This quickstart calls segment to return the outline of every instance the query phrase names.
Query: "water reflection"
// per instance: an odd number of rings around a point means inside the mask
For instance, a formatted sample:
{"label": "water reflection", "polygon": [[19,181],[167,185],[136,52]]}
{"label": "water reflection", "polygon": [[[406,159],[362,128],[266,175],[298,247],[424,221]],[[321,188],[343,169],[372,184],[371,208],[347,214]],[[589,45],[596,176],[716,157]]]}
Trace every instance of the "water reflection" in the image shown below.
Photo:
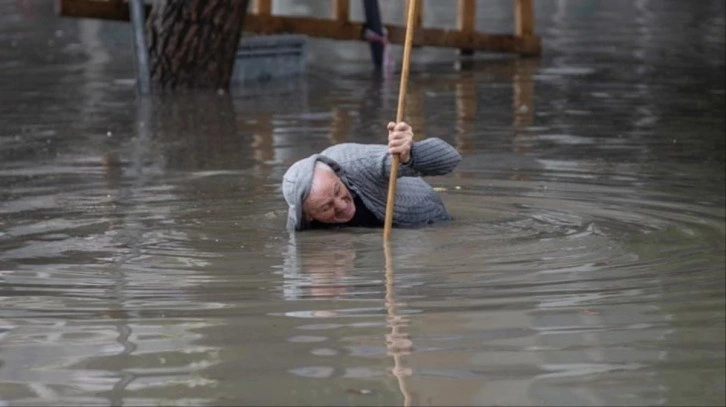
{"label": "water reflection", "polygon": [[284,282],[283,291],[284,298],[288,300],[295,300],[303,298],[343,298],[348,290],[345,280],[351,278],[350,274],[355,268],[356,251],[353,238],[349,235],[342,235],[335,238],[335,245],[326,245],[321,242],[321,247],[303,256],[298,253],[297,239],[295,235],[291,235],[283,271]]}
{"label": "water reflection", "polygon": [[[298,92],[291,92],[274,87],[266,90],[267,96],[276,95],[288,99],[295,108],[290,110],[279,110],[274,114],[264,110],[258,113],[259,106],[250,106],[245,103],[246,98],[235,98],[236,110],[256,109],[254,119],[242,122],[238,120],[237,127],[225,126],[228,134],[236,134],[236,138],[245,138],[247,133],[253,135],[250,144],[258,169],[263,169],[274,163],[289,165],[305,153],[319,152],[328,145],[351,141],[358,142],[380,143],[385,141],[384,124],[394,118],[397,94],[397,84],[376,75],[363,77],[367,81],[365,87],[349,90],[356,93],[354,98],[347,94],[329,95],[331,108],[326,106],[327,100],[310,100],[308,87],[295,80],[286,81],[286,88],[302,90]],[[510,116],[515,130],[515,139],[531,134],[534,117],[534,75],[540,62],[535,59],[506,59],[501,61],[471,61],[455,69],[462,73],[455,78],[446,77],[448,72],[439,72],[434,74],[422,73],[411,78],[412,85],[407,98],[407,120],[413,125],[418,139],[435,136],[451,139],[462,154],[473,154],[481,147],[476,143],[481,141],[481,130],[474,127],[482,110],[492,109],[491,105],[479,106],[488,91],[481,83],[504,81],[512,83]],[[426,117],[431,115],[431,109],[444,102],[456,107],[453,133],[441,127],[441,123],[452,122],[439,117],[443,113],[448,114],[449,110],[437,112],[434,116],[435,122],[427,123]],[[324,132],[328,135],[329,142],[312,144],[305,142]],[[203,131],[184,131],[205,143],[208,130]],[[527,145],[517,145],[512,149],[516,153],[526,152]],[[190,107],[184,116],[204,115]],[[236,93],[256,91],[241,87],[236,89]],[[233,143],[220,141],[215,144],[228,146]],[[291,128],[290,124],[298,121],[297,128]],[[434,68],[438,71],[446,68],[442,66]],[[170,118],[169,123],[176,123],[175,118]],[[352,105],[350,99],[360,100]],[[205,122],[210,118],[204,117],[199,120]],[[247,157],[238,157],[241,162]],[[234,116],[232,112],[223,116]],[[170,131],[171,135],[181,131]],[[197,101],[189,104],[206,103]]]}
{"label": "water reflection", "polygon": [[[219,362],[216,350],[195,344],[201,337],[193,331],[208,327],[209,323],[188,321],[180,325],[161,321],[138,324],[110,319],[71,322],[33,319],[16,319],[17,326],[6,336],[1,356],[5,367],[0,375],[3,386],[3,397],[7,399],[22,399],[29,404],[48,404],[63,400],[68,403],[118,404],[133,403],[146,404],[175,386],[180,391],[208,383],[187,374]],[[196,397],[196,402],[204,402],[203,398]],[[54,332],[48,336],[43,332]]]}
{"label": "water reflection", "polygon": [[[362,308],[333,308],[327,307],[311,311],[297,311],[286,313],[290,318],[319,318],[325,321],[362,317],[369,322],[352,322],[347,324],[329,323],[306,323],[298,327],[308,332],[319,331],[323,332],[338,331],[346,327],[356,327],[372,334],[379,328],[385,340],[386,354],[393,359],[387,373],[395,379],[404,405],[412,405],[413,397],[407,387],[406,378],[413,373],[405,364],[404,357],[412,353],[413,343],[406,332],[410,317],[399,312],[406,304],[396,300],[395,285],[394,260],[390,246],[386,245],[377,254],[371,244],[377,231],[366,231],[362,233],[341,233],[336,236],[334,245],[320,246],[321,240],[327,236],[316,236],[309,240],[305,239],[299,247],[296,235],[290,235],[283,270],[283,297],[290,302],[307,299],[324,300],[360,300],[369,305]],[[334,377],[334,367],[299,367],[291,370],[293,374],[308,377]],[[370,344],[371,338],[364,338],[365,343],[354,346],[343,346],[353,355],[370,357],[380,353],[380,345]],[[360,367],[346,370],[343,376],[364,377],[379,377],[383,372]],[[328,341],[331,336],[312,336],[307,334],[292,336],[288,341],[310,343]],[[331,356],[341,355],[341,351],[327,347],[312,349],[311,354],[327,359]],[[349,389],[352,394],[365,395],[374,392],[369,388]],[[366,277],[360,275],[362,270],[368,270],[371,274]],[[384,257],[384,263],[379,262],[381,253]],[[384,309],[385,317],[378,314]],[[381,273],[385,273],[385,279],[380,278]]]}

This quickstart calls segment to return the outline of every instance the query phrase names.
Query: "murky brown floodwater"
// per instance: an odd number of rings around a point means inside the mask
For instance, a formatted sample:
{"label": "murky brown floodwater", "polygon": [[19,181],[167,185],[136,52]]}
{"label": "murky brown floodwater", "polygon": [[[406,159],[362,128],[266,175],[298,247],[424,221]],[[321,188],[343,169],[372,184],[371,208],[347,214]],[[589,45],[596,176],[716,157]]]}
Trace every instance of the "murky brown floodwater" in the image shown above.
{"label": "murky brown floodwater", "polygon": [[[46,0],[0,0],[0,405],[725,405],[725,158],[724,1],[537,0],[537,32],[543,37],[542,59],[501,58],[488,55],[460,64],[450,50],[415,49],[410,84],[408,119],[421,137],[439,135],[459,148],[465,160],[455,174],[433,180],[457,220],[434,228],[394,231],[390,253],[383,253],[380,230],[348,230],[286,234],[279,180],[290,162],[337,142],[382,142],[385,124],[395,116],[399,77],[380,80],[371,76],[366,45],[316,40],[306,77],[243,89],[232,97],[193,94],[138,100],[133,85],[133,60],[128,23],[57,18]],[[511,31],[511,0],[482,4],[478,22],[492,32]],[[426,11],[426,22],[453,24],[454,4],[442,3]],[[317,12],[318,2],[290,1],[293,12]],[[400,4],[391,2],[384,11],[401,21]]]}

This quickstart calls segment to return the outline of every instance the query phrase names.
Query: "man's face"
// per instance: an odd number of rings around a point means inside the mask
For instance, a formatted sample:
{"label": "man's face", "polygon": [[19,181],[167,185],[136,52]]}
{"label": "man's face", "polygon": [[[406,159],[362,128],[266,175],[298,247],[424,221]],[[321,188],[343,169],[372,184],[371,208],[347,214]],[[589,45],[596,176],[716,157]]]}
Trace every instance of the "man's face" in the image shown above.
{"label": "man's face", "polygon": [[334,172],[323,169],[317,168],[314,171],[314,178],[312,188],[307,198],[303,203],[303,208],[307,221],[314,220],[325,223],[343,223],[347,222],[353,218],[356,209],[351,195],[349,191],[338,176]]}

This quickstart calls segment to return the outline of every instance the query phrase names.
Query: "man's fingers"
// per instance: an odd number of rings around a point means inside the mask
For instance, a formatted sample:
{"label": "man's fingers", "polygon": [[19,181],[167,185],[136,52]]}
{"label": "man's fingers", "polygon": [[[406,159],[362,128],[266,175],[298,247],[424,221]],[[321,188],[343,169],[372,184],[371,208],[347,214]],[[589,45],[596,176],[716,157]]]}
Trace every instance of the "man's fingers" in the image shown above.
{"label": "man's fingers", "polygon": [[412,145],[412,139],[413,135],[410,126],[404,122],[395,123],[393,122],[388,122],[389,137],[389,141],[388,145],[390,154],[399,154],[401,157],[408,156]]}
{"label": "man's fingers", "polygon": [[389,144],[399,144],[402,142],[403,138],[403,137],[398,136],[397,137],[395,133],[389,139]]}
{"label": "man's fingers", "polygon": [[404,138],[398,138],[396,139],[391,139],[389,142],[389,147],[403,147],[411,145],[410,141]]}
{"label": "man's fingers", "polygon": [[411,144],[409,142],[403,141],[399,141],[397,142],[393,142],[389,143],[389,149],[394,150],[394,149],[399,152],[403,152],[405,150],[410,149]]}
{"label": "man's fingers", "polygon": [[405,122],[402,121],[397,123],[393,122],[389,122],[386,128],[390,131],[406,131],[410,130],[410,126]]}
{"label": "man's fingers", "polygon": [[402,160],[407,161],[410,156],[410,152],[412,145],[413,134],[410,126],[403,121],[398,123],[389,122],[387,126],[389,133],[389,138],[388,149],[390,154],[395,155],[399,155]]}
{"label": "man's fingers", "polygon": [[389,133],[389,139],[391,140],[395,139],[397,140],[401,139],[412,138],[412,133],[404,131],[397,131],[399,130]]}

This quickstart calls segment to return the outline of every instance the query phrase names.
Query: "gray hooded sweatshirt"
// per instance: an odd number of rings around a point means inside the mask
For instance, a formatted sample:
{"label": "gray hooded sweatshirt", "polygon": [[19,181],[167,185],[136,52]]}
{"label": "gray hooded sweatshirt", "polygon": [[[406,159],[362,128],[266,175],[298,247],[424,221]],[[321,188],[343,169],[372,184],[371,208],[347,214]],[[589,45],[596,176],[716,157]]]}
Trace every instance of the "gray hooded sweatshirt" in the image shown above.
{"label": "gray hooded sweatshirt", "polygon": [[[322,153],[313,155],[294,164],[288,170],[283,178],[282,191],[289,206],[288,221],[288,230],[302,230],[310,227],[302,214],[302,204],[310,190],[315,161],[322,161],[332,168],[350,190],[359,196],[365,205],[382,222],[385,216],[391,161],[391,156],[386,145],[372,144],[342,143],[325,149]],[[420,177],[449,174],[459,163],[462,157],[451,145],[438,138],[429,138],[413,143],[409,163],[399,165],[395,202],[393,214],[393,227],[415,227],[451,219],[440,198],[433,188]]]}

